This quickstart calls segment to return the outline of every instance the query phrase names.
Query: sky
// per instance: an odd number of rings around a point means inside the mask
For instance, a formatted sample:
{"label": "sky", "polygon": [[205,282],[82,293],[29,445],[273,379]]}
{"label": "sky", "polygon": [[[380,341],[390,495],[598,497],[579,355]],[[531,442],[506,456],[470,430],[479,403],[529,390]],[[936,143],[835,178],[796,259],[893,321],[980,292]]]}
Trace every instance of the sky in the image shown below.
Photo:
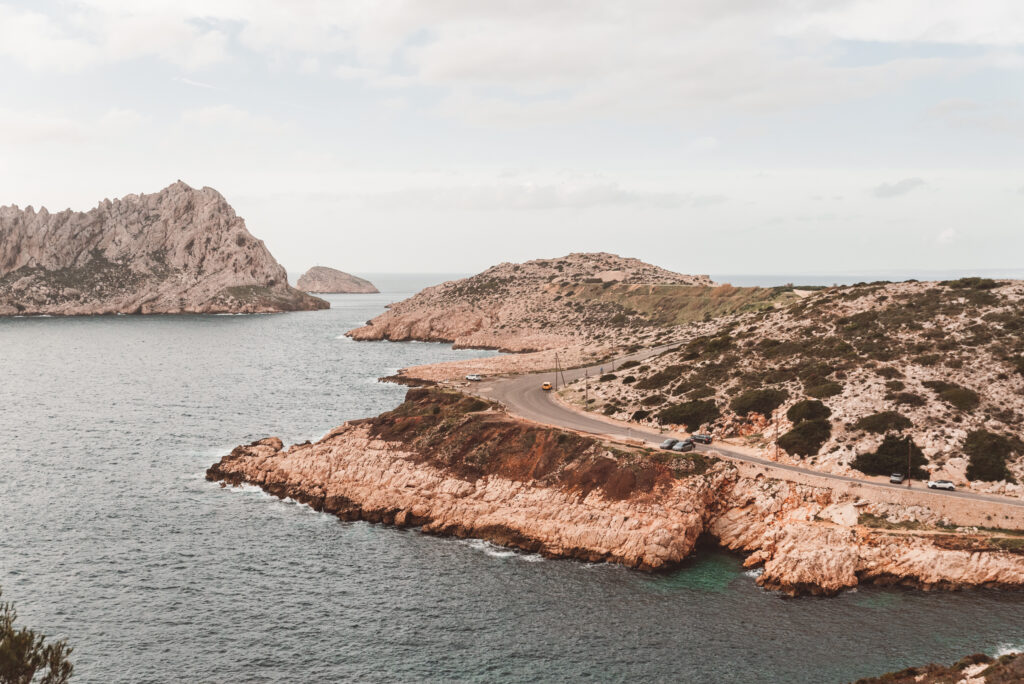
{"label": "sky", "polygon": [[218,189],[291,273],[319,264],[354,272],[476,272],[496,263],[590,251],[612,251],[687,273],[834,273],[888,270],[1021,268],[1024,237],[1024,3],[1014,0],[788,0],[618,0],[350,0],[85,0],[0,2],[0,204],[87,210],[104,198],[156,191],[177,180]]}

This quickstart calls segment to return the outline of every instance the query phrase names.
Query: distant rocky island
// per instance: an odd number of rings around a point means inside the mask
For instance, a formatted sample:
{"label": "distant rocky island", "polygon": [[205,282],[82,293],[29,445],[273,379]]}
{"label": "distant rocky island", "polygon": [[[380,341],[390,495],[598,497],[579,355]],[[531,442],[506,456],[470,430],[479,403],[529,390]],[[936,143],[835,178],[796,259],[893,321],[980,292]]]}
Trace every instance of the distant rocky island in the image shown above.
{"label": "distant rocky island", "polygon": [[288,285],[286,272],[261,241],[253,237],[224,197],[213,188],[194,189],[180,180],[158,192],[104,201],[88,212],[34,210],[12,206],[0,207],[0,315],[172,314],[177,313],[257,313],[325,309],[330,304]]}
{"label": "distant rocky island", "polygon": [[370,281],[339,270],[322,266],[314,266],[301,276],[297,282],[296,287],[303,292],[322,294],[370,294],[380,292]]}

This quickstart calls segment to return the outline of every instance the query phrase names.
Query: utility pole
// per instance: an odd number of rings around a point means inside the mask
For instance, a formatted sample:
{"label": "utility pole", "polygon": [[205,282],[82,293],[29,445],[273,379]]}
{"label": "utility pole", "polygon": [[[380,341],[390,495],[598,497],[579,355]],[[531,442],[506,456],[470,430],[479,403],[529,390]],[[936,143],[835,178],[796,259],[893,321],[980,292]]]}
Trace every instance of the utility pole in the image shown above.
{"label": "utility pole", "polygon": [[585,368],[585,401],[584,410],[589,404],[589,370]]}
{"label": "utility pole", "polygon": [[908,435],[907,439],[908,445],[908,469],[907,480],[908,490],[911,486],[912,455],[912,438]]}
{"label": "utility pole", "polygon": [[775,409],[772,414],[775,425],[775,457],[776,463],[779,459],[779,447],[778,442],[779,432],[778,413],[778,409]]}
{"label": "utility pole", "polygon": [[558,385],[558,370],[559,366],[558,361],[558,355],[556,351],[555,356],[555,360],[554,383],[554,389],[557,393]]}

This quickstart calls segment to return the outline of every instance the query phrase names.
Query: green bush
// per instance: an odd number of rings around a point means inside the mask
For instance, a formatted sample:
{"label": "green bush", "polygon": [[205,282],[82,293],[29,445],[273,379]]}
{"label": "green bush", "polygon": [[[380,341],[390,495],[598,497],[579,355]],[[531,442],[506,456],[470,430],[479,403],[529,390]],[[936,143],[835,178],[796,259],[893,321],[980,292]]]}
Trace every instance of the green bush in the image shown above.
{"label": "green bush", "polygon": [[634,383],[636,380],[635,376],[629,375],[622,379],[622,383],[627,384]]}
{"label": "green bush", "polygon": [[902,373],[898,370],[890,366],[881,366],[876,369],[876,373],[885,378],[892,379],[902,377]]}
{"label": "green bush", "polygon": [[852,467],[868,475],[889,475],[896,472],[907,473],[908,457],[908,444],[910,451],[912,469],[911,473],[913,478],[922,479],[926,477],[926,473],[922,468],[927,462],[920,448],[908,437],[900,437],[889,433],[875,452],[860,454],[851,463]]}
{"label": "green bush", "polygon": [[674,381],[680,377],[685,367],[680,365],[672,365],[652,375],[642,379],[636,383],[636,389],[659,389]]}
{"label": "green bush", "polygon": [[631,415],[631,420],[636,421],[645,420],[650,416],[651,412],[648,410],[637,410]]}
{"label": "green bush", "polygon": [[801,456],[808,456],[818,454],[822,446],[829,438],[831,434],[831,425],[827,419],[814,419],[802,421],[778,439],[778,446],[788,453]]}
{"label": "green bush", "polygon": [[794,425],[803,421],[822,420],[829,418],[832,413],[830,409],[820,401],[804,399],[794,404],[787,410],[786,416]]}
{"label": "green bush", "polygon": [[74,669],[69,657],[73,650],[67,644],[66,640],[47,643],[47,637],[31,629],[14,627],[17,620],[17,613],[12,604],[4,602],[0,604],[0,683],[28,683],[38,681],[48,684],[65,684],[70,678]]}
{"label": "green bush", "polygon": [[640,362],[635,360],[630,360],[620,364],[618,367],[619,370],[623,370],[636,367],[640,365]]}
{"label": "green bush", "polygon": [[772,388],[748,390],[733,399],[730,404],[730,408],[739,415],[745,416],[752,412],[757,412],[767,417],[789,397],[788,392],[782,389]]}
{"label": "green bush", "polygon": [[963,449],[970,459],[966,474],[969,480],[998,481],[1004,480],[1015,481],[1006,464],[1007,458],[1015,452],[1019,453],[1023,450],[1019,440],[1012,440],[1002,435],[982,430],[977,430],[969,433],[965,441]]}
{"label": "green bush", "polygon": [[896,403],[911,406],[923,406],[926,402],[922,396],[909,392],[900,392],[892,396]]}
{"label": "green bush", "polygon": [[955,384],[942,381],[928,381],[921,383],[937,393],[941,399],[962,411],[970,411],[976,408],[980,402],[980,398],[978,394],[972,390]]}
{"label": "green bush", "polygon": [[688,431],[696,430],[703,424],[716,420],[720,415],[720,411],[716,403],[712,400],[695,400],[672,405],[659,412],[656,416],[660,423],[680,424],[685,426]]}
{"label": "green bush", "polygon": [[710,387],[706,385],[701,385],[687,392],[687,397],[691,399],[701,399],[714,395],[715,391]]}
{"label": "green bush", "polygon": [[603,382],[613,380],[617,378],[617,375],[616,375],[612,373],[608,373],[601,376],[600,375],[599,381]]}
{"label": "green bush", "polygon": [[993,289],[999,286],[999,282],[988,278],[972,277],[966,277],[955,280],[949,280],[940,282],[940,284],[954,289],[965,289],[986,290]]}
{"label": "green bush", "polygon": [[856,421],[855,428],[878,434],[883,434],[890,431],[901,431],[912,426],[910,419],[895,411],[884,411],[864,417]]}
{"label": "green bush", "polygon": [[640,403],[644,406],[655,406],[664,403],[665,399],[664,395],[657,394],[653,394],[655,395],[650,395],[644,398]]}
{"label": "green bush", "polygon": [[841,383],[833,381],[827,381],[809,386],[805,386],[805,393],[811,397],[820,398],[828,398],[842,393],[843,387]]}

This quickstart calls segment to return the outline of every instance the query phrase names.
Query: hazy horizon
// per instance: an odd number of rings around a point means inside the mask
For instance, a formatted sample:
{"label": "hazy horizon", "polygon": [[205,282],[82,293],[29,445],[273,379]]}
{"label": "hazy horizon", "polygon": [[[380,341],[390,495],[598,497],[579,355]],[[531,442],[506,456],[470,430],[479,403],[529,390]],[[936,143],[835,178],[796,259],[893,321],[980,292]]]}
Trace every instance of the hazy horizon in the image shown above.
{"label": "hazy horizon", "polygon": [[1013,2],[936,3],[923,0],[732,3],[601,2],[445,3],[306,3],[207,1],[56,0],[0,3],[0,145],[0,203],[86,211],[103,199],[156,191],[177,180],[218,189],[281,263],[296,271],[321,262],[352,272],[477,272],[495,263],[589,250],[630,255],[683,273],[823,273],[1006,268],[1007,255],[1024,253],[1024,170],[1024,104],[1017,94],[1024,79],[1024,6]]}

